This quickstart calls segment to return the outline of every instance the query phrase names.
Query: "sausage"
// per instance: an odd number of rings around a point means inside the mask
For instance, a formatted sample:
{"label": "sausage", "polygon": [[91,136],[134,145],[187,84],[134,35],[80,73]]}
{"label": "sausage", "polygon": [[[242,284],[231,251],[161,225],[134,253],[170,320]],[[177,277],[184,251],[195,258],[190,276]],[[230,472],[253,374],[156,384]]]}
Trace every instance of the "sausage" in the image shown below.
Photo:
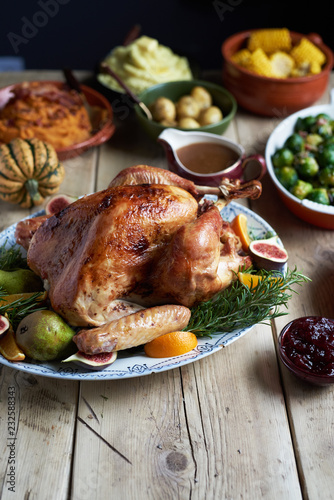
{"label": "sausage", "polygon": [[50,217],[46,215],[42,215],[28,219],[25,219],[17,223],[14,236],[16,240],[17,244],[21,245],[25,250],[28,250],[31,240],[37,229]]}
{"label": "sausage", "polygon": [[144,344],[164,334],[180,330],[186,327],[189,321],[191,313],[187,307],[176,305],[163,305],[145,309],[123,317],[96,328],[85,329],[80,330],[73,338],[79,350],[87,354],[95,354],[123,350]]}

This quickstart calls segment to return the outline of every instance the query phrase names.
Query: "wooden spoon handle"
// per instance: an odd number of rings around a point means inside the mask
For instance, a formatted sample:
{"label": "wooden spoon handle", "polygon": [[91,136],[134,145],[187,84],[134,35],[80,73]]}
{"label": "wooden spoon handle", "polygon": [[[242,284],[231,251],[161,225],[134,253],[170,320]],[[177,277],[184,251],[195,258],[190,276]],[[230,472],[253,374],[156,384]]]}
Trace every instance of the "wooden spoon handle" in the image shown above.
{"label": "wooden spoon handle", "polygon": [[81,87],[79,82],[74,75],[71,69],[67,68],[64,68],[63,71],[64,77],[65,75],[66,82],[70,88],[74,89],[76,91],[80,94],[82,93]]}
{"label": "wooden spoon handle", "polygon": [[140,107],[146,115],[149,120],[153,120],[152,114],[148,107],[135,95],[123,81],[106,63],[102,62],[100,65],[101,72],[106,73],[113,77],[125,91],[132,101],[140,106]]}
{"label": "wooden spoon handle", "polygon": [[123,81],[107,64],[102,62],[100,66],[102,72],[108,74],[113,77],[126,92],[129,96],[136,104],[140,104],[140,100],[138,98],[129,88]]}

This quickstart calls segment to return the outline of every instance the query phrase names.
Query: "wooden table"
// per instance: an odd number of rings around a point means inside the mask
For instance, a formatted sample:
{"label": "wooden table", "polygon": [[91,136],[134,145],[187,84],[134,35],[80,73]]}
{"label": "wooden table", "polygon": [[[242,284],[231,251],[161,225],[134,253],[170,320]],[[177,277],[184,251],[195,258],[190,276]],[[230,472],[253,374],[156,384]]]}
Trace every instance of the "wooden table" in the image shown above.
{"label": "wooden table", "polygon": [[[3,498],[72,500],[123,498],[127,500],[194,499],[204,500],[231,499],[334,499],[334,389],[313,387],[294,378],[278,361],[276,349],[277,334],[288,321],[299,316],[315,314],[333,317],[334,273],[333,232],[308,225],[296,218],[281,203],[270,179],[267,175],[263,181],[263,193],[260,199],[250,203],[250,207],[276,229],[290,255],[289,264],[313,280],[299,288],[289,303],[288,314],[267,326],[257,326],[244,336],[224,349],[191,364],[153,375],[122,380],[82,382],[39,377],[1,366],[1,443],[0,466]],[[111,179],[123,168],[142,163],[166,168],[166,161],[161,147],[143,134],[137,126],[132,113],[121,102],[114,102],[117,131],[107,144],[66,162],[66,178],[60,191],[76,196],[106,187]],[[262,118],[239,110],[226,135],[242,144],[248,153],[263,153],[268,137],[282,117]],[[26,79],[62,79],[60,72],[0,73],[0,86]],[[0,230],[28,215],[29,211],[0,201]],[[16,439],[12,443],[8,438],[8,393],[15,392]],[[322,102],[328,102],[329,92],[322,97]],[[11,470],[10,458],[16,460]],[[11,472],[15,483],[9,482]],[[77,72],[80,79],[87,75]],[[14,484],[15,494],[9,488]]]}

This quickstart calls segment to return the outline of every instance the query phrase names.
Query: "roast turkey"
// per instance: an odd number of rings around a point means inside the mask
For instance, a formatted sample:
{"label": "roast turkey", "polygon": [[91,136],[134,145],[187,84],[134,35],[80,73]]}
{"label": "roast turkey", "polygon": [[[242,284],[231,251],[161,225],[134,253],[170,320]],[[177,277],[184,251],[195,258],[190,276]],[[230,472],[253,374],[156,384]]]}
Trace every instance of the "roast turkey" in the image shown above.
{"label": "roast turkey", "polygon": [[[145,324],[146,331],[151,326],[153,337],[163,334],[157,327],[159,314],[166,314],[166,306],[170,307],[171,329],[176,330],[186,327],[190,316],[189,309],[200,302],[208,300],[218,292],[230,285],[240,267],[246,268],[251,265],[250,258],[242,254],[240,242],[228,223],[223,221],[216,203],[203,199],[203,188],[198,188],[192,183],[166,170],[142,165],[123,170],[112,182],[107,189],[82,197],[54,216],[23,221],[16,226],[16,240],[27,249],[27,258],[30,268],[46,282],[52,308],[72,325],[85,328],[74,339],[81,350],[88,353],[104,352],[117,349],[117,324],[125,315],[141,321],[146,313],[150,319]],[[259,182],[246,186],[226,181],[219,190],[229,194],[232,199],[239,196],[260,196]],[[123,343],[119,339],[119,345],[133,346],[133,340]],[[134,344],[139,346],[143,339],[137,339]]]}

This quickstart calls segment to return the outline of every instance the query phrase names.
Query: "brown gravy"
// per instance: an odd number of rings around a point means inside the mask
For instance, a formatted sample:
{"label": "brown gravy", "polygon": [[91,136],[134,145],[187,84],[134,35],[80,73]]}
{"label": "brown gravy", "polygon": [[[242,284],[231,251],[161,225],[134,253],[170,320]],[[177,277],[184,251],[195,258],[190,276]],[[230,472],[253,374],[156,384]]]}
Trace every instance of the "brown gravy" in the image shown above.
{"label": "brown gravy", "polygon": [[179,148],[176,152],[182,164],[190,170],[197,173],[205,174],[218,172],[232,166],[237,161],[239,157],[238,153],[225,145],[208,142],[202,142],[200,143],[195,143]]}

